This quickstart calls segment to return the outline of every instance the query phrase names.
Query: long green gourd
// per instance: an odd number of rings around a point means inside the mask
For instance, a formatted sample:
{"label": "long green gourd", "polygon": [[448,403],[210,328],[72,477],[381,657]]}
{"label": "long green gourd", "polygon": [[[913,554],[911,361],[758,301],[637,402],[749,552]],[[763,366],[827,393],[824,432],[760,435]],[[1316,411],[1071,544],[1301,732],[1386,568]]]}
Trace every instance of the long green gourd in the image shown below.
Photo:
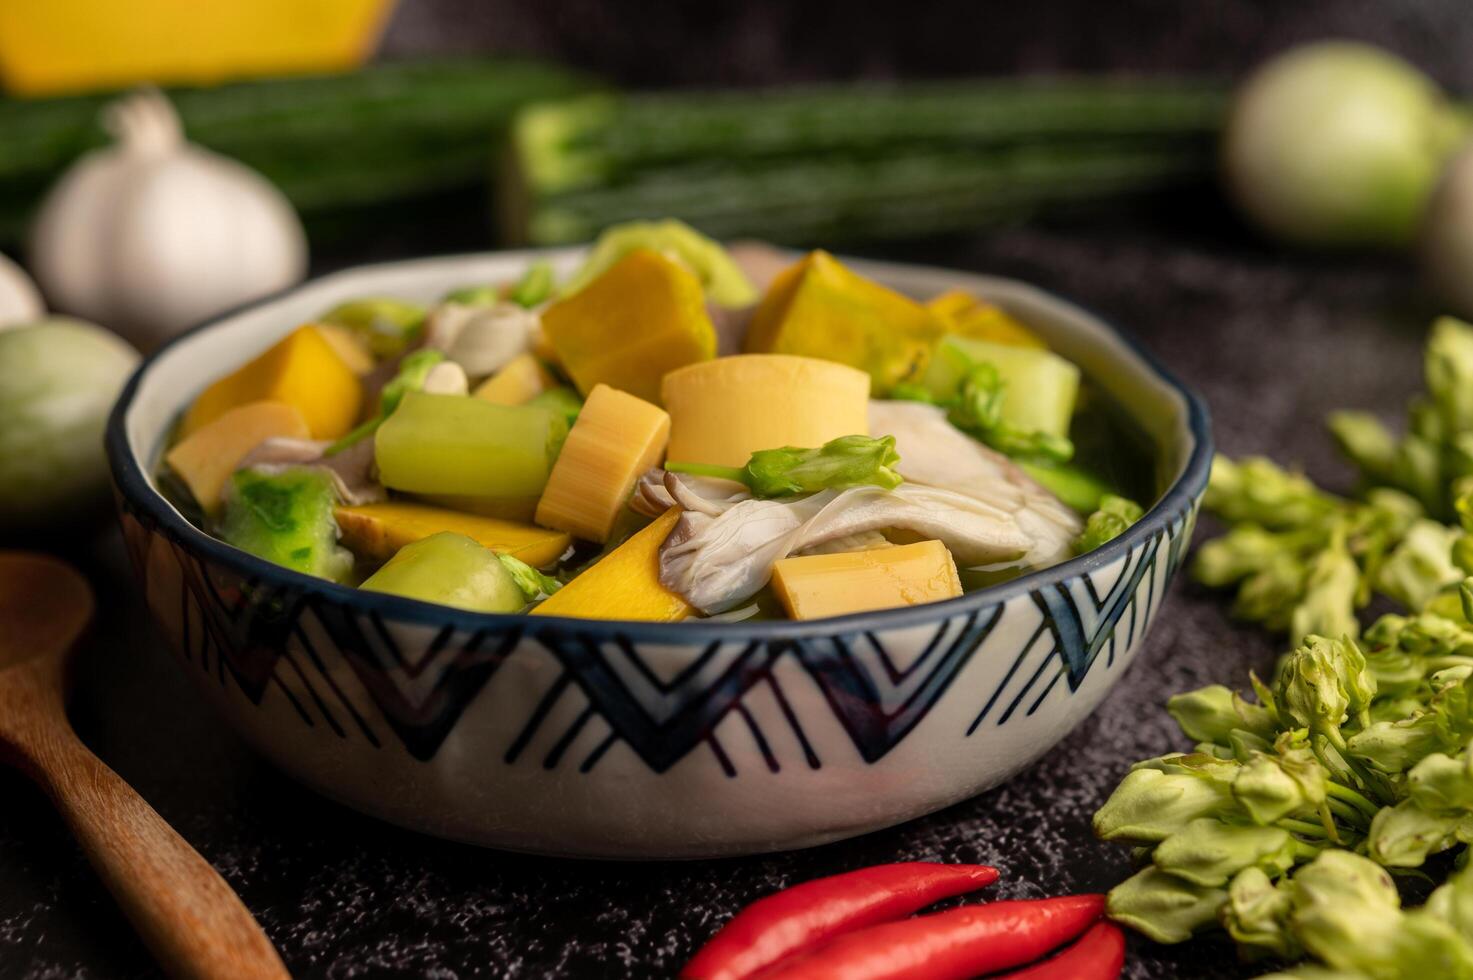
{"label": "long green gourd", "polygon": [[1226,107],[1227,89],[1213,82],[1043,78],[897,86],[849,85],[732,93],[687,93],[586,96],[527,108],[518,114],[500,200],[504,234],[510,239],[549,243],[583,240],[612,222],[651,216],[676,216],[717,237],[753,235],[793,242],[909,237],[1013,222],[1044,209],[1091,204],[1207,178],[1212,173],[1214,140]]}
{"label": "long green gourd", "polygon": [[[589,80],[571,71],[539,63],[502,60],[385,63],[351,74],[247,82],[169,91],[191,140],[259,170],[280,187],[304,217],[392,203],[436,193],[484,186],[496,143],[514,112],[529,101],[564,97],[591,89]],[[43,100],[0,99],[0,245],[20,239],[31,212],[50,183],[80,154],[107,141],[98,114],[113,94]]]}

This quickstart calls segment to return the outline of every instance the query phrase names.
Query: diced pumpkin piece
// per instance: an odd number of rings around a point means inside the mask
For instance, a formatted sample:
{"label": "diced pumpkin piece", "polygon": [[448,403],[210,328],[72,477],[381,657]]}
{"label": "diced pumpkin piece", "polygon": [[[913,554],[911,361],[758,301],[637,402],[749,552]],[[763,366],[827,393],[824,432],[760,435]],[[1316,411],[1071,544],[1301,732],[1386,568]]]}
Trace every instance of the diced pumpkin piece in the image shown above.
{"label": "diced pumpkin piece", "polygon": [[478,386],[473,393],[475,397],[496,404],[516,406],[524,404],[541,393],[557,386],[557,381],[532,353],[524,353],[514,358]]}
{"label": "diced pumpkin piece", "polygon": [[745,343],[746,352],[788,354],[830,359],[870,373],[876,393],[885,394],[898,382],[915,379],[924,370],[935,342],[947,332],[946,321],[918,302],[849,270],[825,251],[815,251],[779,275],[755,311]]}
{"label": "diced pumpkin piece", "polygon": [[249,468],[235,472],[229,481],[220,537],[234,546],[279,565],[313,576],[339,581],[346,580],[353,567],[353,556],[338,544],[338,532],[333,516],[336,493],[332,479],[323,469],[314,467],[291,467],[275,474]]}
{"label": "diced pumpkin piece", "polygon": [[863,551],[784,558],[773,564],[772,588],[791,618],[805,620],[926,603],[962,595],[962,587],[952,555],[940,541],[928,540],[915,543]]}
{"label": "diced pumpkin piece", "polygon": [[673,507],[532,610],[533,615],[553,615],[592,619],[652,621],[675,621],[687,618],[694,611],[679,595],[666,588],[659,580],[659,550],[679,518],[680,510]]}
{"label": "diced pumpkin piece", "polygon": [[543,331],[557,354],[557,360],[584,396],[601,382],[653,403],[658,403],[661,378],[668,372],[691,363],[710,360],[716,353],[716,332],[707,311],[700,281],[680,264],[648,249],[639,249],[629,253],[577,293],[552,305],[542,315]]}
{"label": "diced pumpkin piece", "polygon": [[565,296],[575,293],[629,252],[642,248],[672,256],[698,277],[708,298],[714,303],[731,308],[746,306],[756,301],[758,295],[741,268],[722,245],[678,220],[666,219],[662,221],[632,221],[610,227],[601,233],[584,264],[562,288]]}
{"label": "diced pumpkin piece", "polygon": [[670,417],[665,411],[641,399],[603,384],[590,392],[554,466],[536,512],[536,523],[568,532],[580,538],[601,543],[607,541],[618,516],[640,476],[662,461],[670,432]]}
{"label": "diced pumpkin piece", "polygon": [[361,589],[398,595],[478,612],[517,613],[526,605],[525,595],[494,552],[462,534],[444,531],[404,546],[381,568],[361,584]]}
{"label": "diced pumpkin piece", "polygon": [[470,538],[487,548],[514,556],[535,567],[545,567],[555,562],[569,547],[572,538],[565,532],[412,502],[396,501],[337,507],[335,514],[344,545],[361,557],[373,561],[386,560],[406,545],[441,532],[454,532]]}
{"label": "diced pumpkin piece", "polygon": [[927,308],[945,321],[948,331],[959,336],[1017,346],[1047,349],[1047,345],[1027,327],[1000,308],[958,288],[938,295],[926,304]]}
{"label": "diced pumpkin piece", "polygon": [[962,381],[975,364],[992,364],[1003,384],[1001,419],[1023,431],[1067,437],[1080,385],[1080,370],[1076,365],[1046,350],[952,336],[939,343],[921,384],[935,397],[942,400],[955,396]]}
{"label": "diced pumpkin piece", "polygon": [[311,325],[333,349],[348,367],[356,374],[361,376],[372,372],[376,366],[376,359],[364,341],[351,330],[339,324],[327,323],[315,323]]}
{"label": "diced pumpkin piece", "polygon": [[468,396],[438,395],[410,391],[375,434],[375,457],[382,483],[389,488],[413,494],[432,495],[448,506],[514,519],[531,518],[567,431],[563,417],[552,410],[527,406],[501,406]]}
{"label": "diced pumpkin piece", "polygon": [[362,386],[357,376],[315,328],[307,325],[296,330],[238,370],[214,382],[198,396],[186,414],[181,431],[186,437],[232,409],[251,402],[269,400],[289,403],[299,410],[313,439],[334,440],[347,433],[357,421],[362,403]]}
{"label": "diced pumpkin piece", "polygon": [[166,462],[183,480],[206,513],[213,515],[223,506],[222,492],[228,479],[248,453],[266,439],[277,437],[309,439],[309,430],[300,412],[287,402],[259,401],[233,408],[194,432],[173,447],[165,456]]}
{"label": "diced pumpkin piece", "polygon": [[870,379],[864,372],[832,361],[785,355],[736,355],[682,368],[665,376],[662,396],[672,424],[668,458],[680,462],[743,467],[754,452],[788,446],[817,447],[843,435],[867,435]]}

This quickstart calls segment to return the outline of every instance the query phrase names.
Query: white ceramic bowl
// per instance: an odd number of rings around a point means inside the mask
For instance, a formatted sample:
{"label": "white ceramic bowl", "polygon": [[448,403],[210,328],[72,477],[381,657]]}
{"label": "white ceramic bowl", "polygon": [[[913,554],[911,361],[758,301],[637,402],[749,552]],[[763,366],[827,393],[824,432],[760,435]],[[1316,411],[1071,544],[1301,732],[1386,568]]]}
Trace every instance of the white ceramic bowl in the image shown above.
{"label": "white ceramic bowl", "polygon": [[315,790],[388,821],[449,838],[518,850],[598,857],[698,857],[804,847],[885,827],[939,809],[995,785],[1039,757],[1089,713],[1131,662],[1185,552],[1212,456],[1202,401],[1095,316],[1020,282],[935,269],[854,261],[856,270],[919,297],[959,286],[996,302],[1035,328],[1126,408],[1154,443],[1161,495],[1142,522],[1101,550],[996,587],[930,605],[802,623],[658,624],[476,614],[331,584],[269,564],[196,530],[158,492],[151,474],[173,419],[205,385],[341,299],[377,294],[429,300],[458,285],[514,278],[531,258],[548,257],[565,274],[582,253],[571,249],[441,258],[365,267],[336,273],[218,319],[176,339],[145,362],[126,388],[110,420],[107,443],[128,545],[152,610],[199,690],[268,759]]}

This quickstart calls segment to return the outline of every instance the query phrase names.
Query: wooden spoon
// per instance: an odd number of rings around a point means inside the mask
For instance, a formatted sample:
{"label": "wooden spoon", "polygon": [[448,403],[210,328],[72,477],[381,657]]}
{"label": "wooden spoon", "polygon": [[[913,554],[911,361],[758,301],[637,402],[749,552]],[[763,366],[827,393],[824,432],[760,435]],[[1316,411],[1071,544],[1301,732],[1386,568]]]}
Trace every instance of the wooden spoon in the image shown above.
{"label": "wooden spoon", "polygon": [[11,762],[45,790],[124,911],[169,974],[189,978],[289,978],[275,949],[231,888],[128,784],[87,749],[72,730],[65,713],[66,655],[92,618],[95,603],[88,582],[68,564],[42,555],[0,551],[0,760]]}

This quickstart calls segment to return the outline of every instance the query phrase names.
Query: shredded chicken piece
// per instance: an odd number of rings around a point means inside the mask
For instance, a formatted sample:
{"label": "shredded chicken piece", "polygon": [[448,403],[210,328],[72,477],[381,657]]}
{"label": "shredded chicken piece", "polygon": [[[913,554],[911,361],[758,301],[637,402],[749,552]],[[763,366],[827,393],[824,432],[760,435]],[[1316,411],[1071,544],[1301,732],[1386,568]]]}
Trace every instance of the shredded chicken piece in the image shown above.
{"label": "shredded chicken piece", "polygon": [[1009,511],[1033,544],[1023,559],[1027,564],[1041,566],[1056,563],[1072,556],[1073,544],[1083,527],[1079,516],[1011,460],[960,431],[948,421],[942,408],[917,402],[871,400],[869,411],[871,435],[894,437],[900,460],[895,469],[910,483],[949,490]]}
{"label": "shredded chicken piece", "polygon": [[243,458],[238,468],[257,468],[270,472],[278,472],[292,466],[311,466],[323,469],[332,477],[339,499],[345,504],[354,505],[378,502],[387,499],[386,490],[376,481],[373,438],[365,438],[330,457],[323,454],[329,442],[279,437],[273,437],[262,442]]}
{"label": "shredded chicken piece", "polygon": [[702,509],[686,508],[660,550],[661,582],[704,613],[720,612],[736,606],[766,584],[777,559],[887,529],[911,531],[927,539],[941,540],[962,565],[1017,561],[1033,544],[1007,511],[970,497],[936,488],[904,484],[890,491],[876,486],[826,491],[799,498],[714,500],[695,491],[682,476],[666,474],[665,487],[676,504],[696,503]]}

